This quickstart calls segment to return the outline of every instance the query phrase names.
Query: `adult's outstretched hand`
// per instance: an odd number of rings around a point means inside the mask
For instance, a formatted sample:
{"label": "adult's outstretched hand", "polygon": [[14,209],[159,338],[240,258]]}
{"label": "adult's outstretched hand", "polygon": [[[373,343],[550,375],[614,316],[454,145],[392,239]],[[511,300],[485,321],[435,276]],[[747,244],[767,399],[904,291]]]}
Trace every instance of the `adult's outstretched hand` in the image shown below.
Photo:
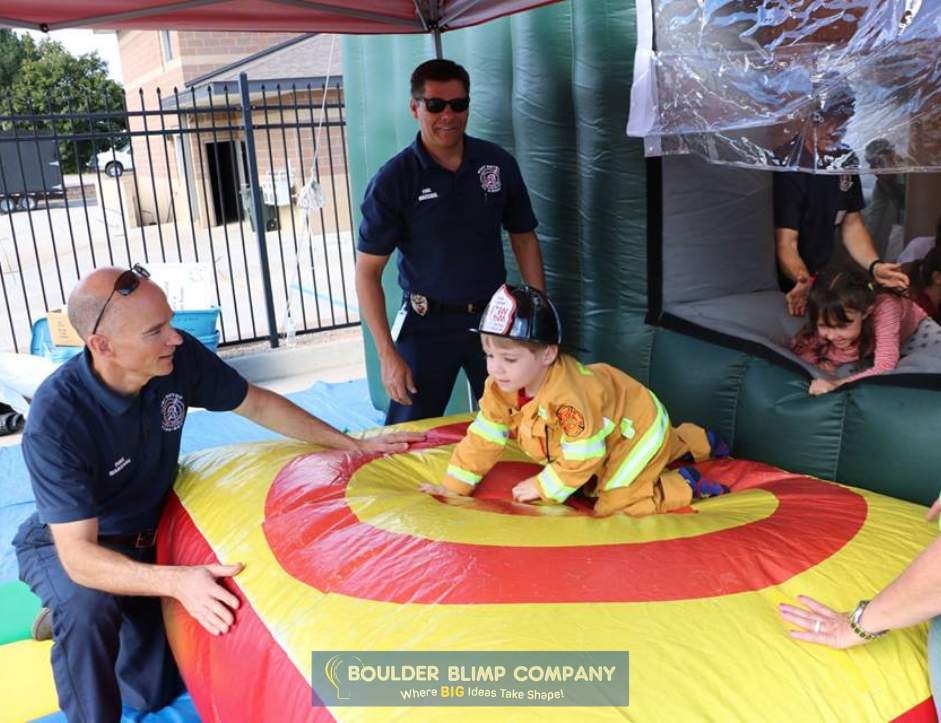
{"label": "adult's outstretched hand", "polygon": [[358,440],[357,450],[364,453],[376,453],[385,454],[398,453],[407,451],[410,444],[424,441],[426,437],[425,433],[409,432],[394,432]]}
{"label": "adult's outstretched hand", "polygon": [[790,636],[802,641],[840,649],[852,647],[867,642],[852,630],[848,613],[835,611],[823,604],[807,596],[798,596],[798,600],[805,608],[783,603],[779,605],[779,612],[782,618],[801,629],[787,631]]}

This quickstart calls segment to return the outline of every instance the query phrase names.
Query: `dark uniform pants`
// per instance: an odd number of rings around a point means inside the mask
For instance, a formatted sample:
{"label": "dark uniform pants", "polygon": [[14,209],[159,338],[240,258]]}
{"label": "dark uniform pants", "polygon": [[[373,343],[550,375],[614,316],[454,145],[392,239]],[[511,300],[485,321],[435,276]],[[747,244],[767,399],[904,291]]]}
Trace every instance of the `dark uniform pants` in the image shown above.
{"label": "dark uniform pants", "polygon": [[410,308],[396,344],[396,349],[410,367],[417,392],[412,398],[412,406],[405,406],[391,400],[385,423],[389,424],[442,416],[450,398],[459,370],[463,368],[471,385],[475,400],[480,400],[487,375],[486,360],[478,334],[468,331],[478,326],[481,314],[444,311],[431,311],[425,316],[420,316]]}
{"label": "dark uniform pants", "polygon": [[[169,704],[184,688],[166,638],[158,598],[118,596],[80,586],[70,579],[60,563],[48,529],[34,515],[21,525],[14,540],[21,578],[53,613],[52,665],[60,706],[70,722],[104,723],[121,720],[122,703],[140,711],[157,710]],[[155,549],[112,548],[136,560],[153,563]]]}

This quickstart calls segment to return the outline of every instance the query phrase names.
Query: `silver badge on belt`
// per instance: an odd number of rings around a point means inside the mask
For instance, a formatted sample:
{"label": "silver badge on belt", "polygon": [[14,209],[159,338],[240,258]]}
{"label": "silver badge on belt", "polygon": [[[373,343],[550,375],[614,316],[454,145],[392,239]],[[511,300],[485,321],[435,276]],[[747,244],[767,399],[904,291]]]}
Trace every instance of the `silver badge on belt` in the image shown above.
{"label": "silver badge on belt", "polygon": [[410,304],[412,309],[420,316],[424,316],[428,313],[429,307],[427,298],[422,294],[410,294]]}

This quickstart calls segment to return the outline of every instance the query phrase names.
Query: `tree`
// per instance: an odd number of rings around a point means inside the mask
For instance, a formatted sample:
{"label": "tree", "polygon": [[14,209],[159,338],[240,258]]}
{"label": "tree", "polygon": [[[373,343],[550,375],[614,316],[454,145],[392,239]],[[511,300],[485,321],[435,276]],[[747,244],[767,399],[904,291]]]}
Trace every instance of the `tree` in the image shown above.
{"label": "tree", "polygon": [[26,49],[18,36],[10,29],[0,29],[0,89],[6,95],[6,90],[11,87],[16,77],[20,65],[26,54]]}
{"label": "tree", "polygon": [[[63,172],[75,171],[79,165],[99,150],[121,142],[127,126],[124,114],[123,88],[107,76],[107,65],[96,52],[75,56],[69,53],[61,43],[45,39],[37,46],[29,36],[19,37],[20,59],[7,89],[0,113],[30,116],[15,124],[18,131],[26,131],[25,135],[54,133],[60,136],[79,134],[90,136],[85,140],[60,143],[60,163]],[[104,115],[89,119],[89,112]]]}

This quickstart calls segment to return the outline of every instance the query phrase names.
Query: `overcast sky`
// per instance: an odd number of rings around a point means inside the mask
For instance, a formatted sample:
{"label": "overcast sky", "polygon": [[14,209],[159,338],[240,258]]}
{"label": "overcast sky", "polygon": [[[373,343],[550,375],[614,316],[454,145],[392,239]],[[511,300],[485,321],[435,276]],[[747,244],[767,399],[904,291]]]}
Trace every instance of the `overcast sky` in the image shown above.
{"label": "overcast sky", "polygon": [[46,34],[36,31],[16,31],[29,33],[38,42],[45,38],[49,38],[60,42],[74,55],[80,55],[91,52],[97,51],[100,57],[108,64],[109,76],[117,82],[122,82],[120,61],[116,33],[95,33],[91,30],[57,30]]}

